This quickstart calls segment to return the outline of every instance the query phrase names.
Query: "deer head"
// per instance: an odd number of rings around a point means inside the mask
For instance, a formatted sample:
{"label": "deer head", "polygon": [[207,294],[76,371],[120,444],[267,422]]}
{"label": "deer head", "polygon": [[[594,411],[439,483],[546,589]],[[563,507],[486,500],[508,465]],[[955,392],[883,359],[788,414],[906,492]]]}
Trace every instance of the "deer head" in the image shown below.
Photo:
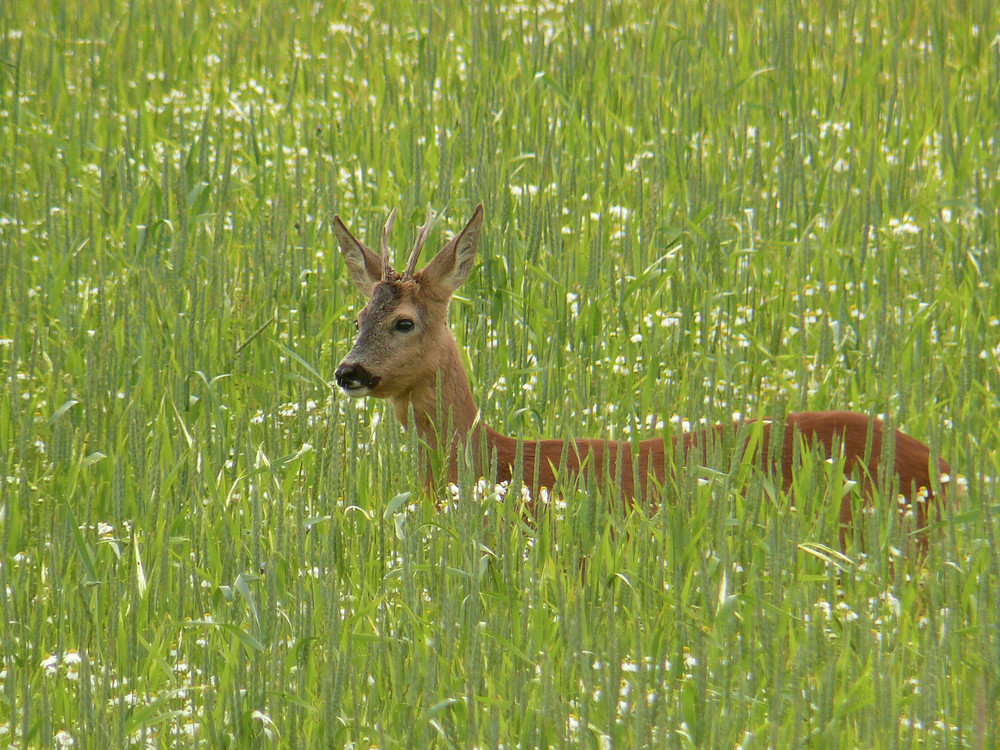
{"label": "deer head", "polygon": [[391,214],[382,232],[380,257],[353,236],[338,216],[334,216],[334,230],[353,283],[369,299],[356,320],[357,337],[352,349],[336,369],[335,376],[338,386],[351,397],[372,396],[391,399],[404,424],[407,407],[412,403],[420,416],[421,409],[430,409],[439,377],[462,380],[455,386],[469,391],[455,343],[447,324],[447,311],[452,294],[468,277],[472,269],[483,218],[483,209],[480,203],[464,228],[442,248],[422,270],[414,272],[422,247],[430,234],[433,216],[429,206],[425,224],[418,228],[417,238],[404,272],[400,274],[393,269],[389,255],[388,236],[395,216]]}

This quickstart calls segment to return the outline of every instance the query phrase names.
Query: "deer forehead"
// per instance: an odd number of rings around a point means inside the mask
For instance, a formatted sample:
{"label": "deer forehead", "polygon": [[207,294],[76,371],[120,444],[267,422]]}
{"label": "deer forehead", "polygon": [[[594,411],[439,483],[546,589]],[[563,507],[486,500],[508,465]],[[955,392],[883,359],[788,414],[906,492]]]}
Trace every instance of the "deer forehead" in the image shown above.
{"label": "deer forehead", "polygon": [[371,298],[358,317],[361,322],[375,322],[405,316],[426,318],[433,315],[436,305],[434,300],[428,298],[422,291],[418,283],[412,280],[381,281],[375,286]]}

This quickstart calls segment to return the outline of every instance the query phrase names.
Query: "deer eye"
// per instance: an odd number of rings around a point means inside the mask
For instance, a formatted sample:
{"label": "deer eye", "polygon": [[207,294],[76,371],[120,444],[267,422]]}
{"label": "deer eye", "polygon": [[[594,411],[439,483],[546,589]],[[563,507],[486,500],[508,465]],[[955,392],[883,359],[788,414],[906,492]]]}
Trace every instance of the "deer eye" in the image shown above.
{"label": "deer eye", "polygon": [[354,322],[355,331],[358,332],[359,332],[359,323],[357,319]]}
{"label": "deer eye", "polygon": [[396,331],[401,332],[409,332],[413,329],[414,323],[412,319],[406,318],[401,318],[396,322],[394,327]]}

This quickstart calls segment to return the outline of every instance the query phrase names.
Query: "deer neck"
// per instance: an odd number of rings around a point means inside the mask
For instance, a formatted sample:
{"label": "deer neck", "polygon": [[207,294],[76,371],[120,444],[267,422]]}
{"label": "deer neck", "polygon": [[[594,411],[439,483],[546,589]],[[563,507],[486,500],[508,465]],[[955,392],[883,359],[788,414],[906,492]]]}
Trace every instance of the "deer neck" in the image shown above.
{"label": "deer neck", "polygon": [[[509,481],[518,446],[517,440],[497,432],[478,419],[478,409],[475,403],[457,344],[450,334],[441,344],[440,364],[434,376],[427,378],[423,384],[391,399],[395,415],[406,430],[411,429],[410,418],[411,406],[416,430],[426,447],[448,457],[448,481],[457,481],[458,451],[471,440],[478,446],[481,439],[485,439],[486,449],[485,457],[479,450],[473,452],[474,471],[479,475],[488,469],[483,462],[484,457],[488,460],[499,459],[495,468],[497,481]],[[535,446],[530,444],[524,454],[524,476],[530,479],[534,477]],[[428,481],[432,481],[430,461],[426,465]],[[555,451],[553,462],[557,464],[562,451]],[[438,383],[440,383],[440,410],[438,406]]]}
{"label": "deer neck", "polygon": [[[396,417],[406,429],[410,429],[409,418],[411,405],[417,431],[423,442],[430,447],[440,450],[448,444],[463,443],[475,425],[478,413],[461,360],[457,345],[450,334],[440,341],[439,367],[434,375],[405,393],[391,399]],[[440,410],[438,404],[439,387],[440,391]],[[450,424],[452,435],[447,435]]]}

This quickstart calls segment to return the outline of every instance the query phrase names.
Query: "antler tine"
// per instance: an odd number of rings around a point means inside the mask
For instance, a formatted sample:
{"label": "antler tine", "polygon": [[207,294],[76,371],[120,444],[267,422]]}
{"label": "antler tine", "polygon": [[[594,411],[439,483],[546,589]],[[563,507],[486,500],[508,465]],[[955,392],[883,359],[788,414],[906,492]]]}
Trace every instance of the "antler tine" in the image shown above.
{"label": "antler tine", "polygon": [[388,238],[395,220],[396,212],[394,207],[383,228],[381,238],[382,260],[383,267],[382,276],[382,280],[391,280],[395,274],[391,261],[388,242]]}
{"label": "antler tine", "polygon": [[404,274],[404,278],[411,279],[413,275],[420,253],[430,234],[434,221],[434,214],[430,202],[427,207],[427,212],[425,222],[422,226],[419,226],[416,241],[409,260]]}

